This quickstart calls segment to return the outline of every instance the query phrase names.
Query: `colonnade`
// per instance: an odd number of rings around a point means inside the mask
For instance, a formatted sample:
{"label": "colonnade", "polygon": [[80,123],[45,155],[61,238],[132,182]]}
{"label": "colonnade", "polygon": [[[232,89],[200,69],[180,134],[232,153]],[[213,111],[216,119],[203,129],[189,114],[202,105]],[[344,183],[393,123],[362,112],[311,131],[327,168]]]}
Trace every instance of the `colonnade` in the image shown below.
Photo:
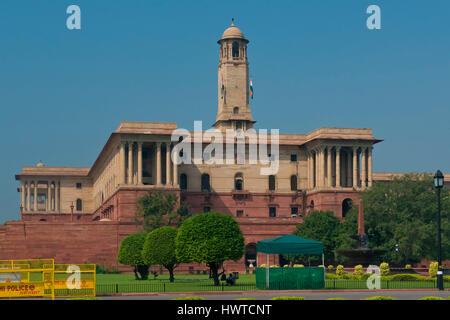
{"label": "colonnade", "polygon": [[[120,184],[129,185],[143,185],[143,142],[139,141],[122,141],[120,145]],[[171,142],[154,142],[155,152],[156,153],[155,157],[156,171],[153,177],[153,184],[159,186],[175,187],[179,185],[178,172],[178,165],[177,165],[171,161],[171,153],[172,147]],[[166,177],[164,185],[162,181],[163,172],[162,174],[162,148],[164,145],[166,154],[165,157]]]}
{"label": "colonnade", "polygon": [[318,188],[337,188],[346,187],[358,189],[364,189],[372,186],[373,179],[372,176],[372,146],[353,146],[319,145],[307,151],[308,159],[308,185],[309,189]]}
{"label": "colonnade", "polygon": [[[23,180],[21,187],[21,205],[25,213],[26,212],[35,212],[39,211],[52,212],[60,212],[60,181],[52,181],[40,182],[45,187],[39,187],[39,181],[34,180]],[[45,204],[38,204],[38,196],[45,195]],[[30,199],[33,198],[33,201]]]}

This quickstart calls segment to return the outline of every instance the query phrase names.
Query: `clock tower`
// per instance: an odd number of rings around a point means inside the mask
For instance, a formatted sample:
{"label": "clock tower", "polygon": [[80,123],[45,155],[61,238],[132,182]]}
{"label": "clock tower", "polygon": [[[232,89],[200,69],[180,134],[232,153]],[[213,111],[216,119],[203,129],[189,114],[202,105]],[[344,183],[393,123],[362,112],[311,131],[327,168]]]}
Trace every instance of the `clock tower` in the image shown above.
{"label": "clock tower", "polygon": [[254,121],[251,114],[249,100],[250,89],[249,86],[249,65],[247,57],[247,45],[249,42],[244,36],[241,30],[234,25],[233,19],[231,26],[225,30],[221,38],[218,42],[220,49],[218,71],[218,112],[216,120],[213,126],[220,130],[233,129],[240,129],[245,130],[253,127]]}

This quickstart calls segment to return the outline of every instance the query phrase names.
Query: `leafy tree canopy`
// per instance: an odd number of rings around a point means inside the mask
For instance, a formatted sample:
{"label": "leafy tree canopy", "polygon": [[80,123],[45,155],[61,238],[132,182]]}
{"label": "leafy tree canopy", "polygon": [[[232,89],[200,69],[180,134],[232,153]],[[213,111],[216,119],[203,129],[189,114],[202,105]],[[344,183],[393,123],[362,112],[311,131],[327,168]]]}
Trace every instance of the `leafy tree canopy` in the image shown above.
{"label": "leafy tree canopy", "polygon": [[[118,262],[125,265],[133,266],[136,278],[144,280],[147,279],[148,273],[148,265],[144,261],[142,257],[142,251],[143,247],[146,237],[146,233],[136,233],[128,236],[123,239],[120,245],[118,253]],[[136,274],[138,273],[142,276],[140,277]]]}
{"label": "leafy tree canopy", "polygon": [[147,235],[142,252],[143,261],[149,265],[162,265],[169,271],[170,277],[170,281],[173,282],[173,271],[178,263],[175,253],[175,239],[177,235],[177,229],[170,226],[166,226],[154,230]]}
{"label": "leafy tree canopy", "polygon": [[136,224],[143,227],[144,231],[149,232],[161,227],[170,225],[175,226],[179,226],[183,220],[189,216],[188,207],[185,205],[178,206],[178,198],[175,194],[156,191],[157,192],[150,192],[146,195],[138,199],[137,205],[138,207],[135,218]]}
{"label": "leafy tree canopy", "polygon": [[215,212],[210,212],[199,214],[185,220],[179,229],[176,239],[176,256],[180,262],[199,262],[207,263],[211,270],[216,285],[219,284],[217,272],[218,267],[226,260],[239,260],[242,256],[244,252],[244,238],[237,222],[231,216]]}
{"label": "leafy tree canopy", "polygon": [[[334,259],[336,249],[345,247],[348,248],[353,248],[357,245],[357,241],[354,240],[349,236],[357,233],[357,210],[353,209],[347,214],[345,221],[341,223],[340,219],[334,216],[333,211],[314,211],[310,213],[304,218],[303,223],[297,225],[297,227],[292,234],[305,238],[322,242],[324,246],[324,256],[327,261],[333,261]],[[317,260],[321,258],[317,256],[293,255],[286,255],[286,258],[296,263],[307,261],[308,259]]]}
{"label": "leafy tree canopy", "polygon": [[[373,249],[383,249],[388,251],[383,259],[392,263],[402,264],[418,262],[423,258],[435,260],[437,256],[437,198],[436,191],[433,185],[433,176],[428,174],[407,174],[401,177],[396,177],[393,181],[376,183],[361,196],[364,202],[366,232],[369,237],[369,246]],[[442,256],[443,260],[450,258],[450,226],[449,222],[450,204],[450,189],[442,188],[441,193],[441,214]]]}

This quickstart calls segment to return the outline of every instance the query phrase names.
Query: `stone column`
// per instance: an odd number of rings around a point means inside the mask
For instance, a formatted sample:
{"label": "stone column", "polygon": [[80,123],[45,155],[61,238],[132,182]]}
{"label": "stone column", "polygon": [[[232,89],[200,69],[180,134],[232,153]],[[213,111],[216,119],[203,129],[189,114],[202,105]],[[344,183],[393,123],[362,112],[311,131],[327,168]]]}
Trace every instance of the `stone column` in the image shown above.
{"label": "stone column", "polygon": [[332,168],[331,164],[332,160],[332,156],[331,158],[332,152],[332,147],[327,147],[327,185],[328,187],[332,187],[332,171],[331,173]]}
{"label": "stone column", "polygon": [[366,153],[366,147],[362,148],[361,149],[361,186],[362,188],[366,188],[367,187],[366,170],[366,160],[367,162]]}
{"label": "stone column", "polygon": [[156,167],[156,172],[157,170],[156,177],[156,185],[161,185],[161,142],[157,142],[156,144],[157,148],[157,152]]}
{"label": "stone column", "polygon": [[307,155],[307,160],[308,176],[308,187],[309,189],[313,188],[311,186],[312,177],[311,176],[311,153],[310,151],[306,151]]}
{"label": "stone column", "polygon": [[340,158],[340,151],[341,147],[336,147],[336,187],[341,187],[341,175]]}
{"label": "stone column", "polygon": [[138,166],[137,173],[137,183],[138,185],[142,185],[142,147],[143,143],[142,142],[138,142],[138,154],[137,158],[138,162],[137,168]]}
{"label": "stone column", "polygon": [[24,210],[25,206],[25,185],[24,181],[22,181],[21,188],[21,206]]}
{"label": "stone column", "polygon": [[26,186],[27,192],[27,197],[26,202],[27,200],[26,209],[28,211],[32,210],[31,209],[31,182],[29,181],[27,181],[27,188]]}
{"label": "stone column", "polygon": [[367,161],[368,169],[368,187],[371,187],[372,185],[373,178],[372,177],[372,151],[373,147],[371,146],[369,147],[368,148],[368,157]]}
{"label": "stone column", "polygon": [[178,187],[179,183],[178,168],[178,163],[177,165],[178,157],[178,152],[174,152],[173,170],[173,183],[174,187]]}
{"label": "stone column", "polygon": [[60,213],[60,182],[58,181],[56,182],[55,183],[55,207],[57,212]]}
{"label": "stone column", "polygon": [[358,147],[353,147],[353,187],[356,188],[358,187],[358,179],[357,174],[358,168],[357,169],[358,160]]}
{"label": "stone column", "polygon": [[51,202],[50,200],[51,194],[51,190],[50,181],[47,182],[47,187],[46,204],[46,212],[49,212],[50,210],[50,206]]}
{"label": "stone column", "polygon": [[36,180],[34,183],[34,201],[33,205],[34,211],[37,211],[38,210],[37,205],[37,190],[38,184]]}
{"label": "stone column", "polygon": [[320,149],[320,187],[324,187],[326,185],[325,174],[325,147],[322,146]]}
{"label": "stone column", "polygon": [[171,173],[171,167],[170,150],[171,149],[170,144],[172,143],[168,142],[166,144],[166,185],[168,186],[172,184]]}
{"label": "stone column", "polygon": [[316,188],[319,187],[319,166],[320,168],[319,161],[319,150],[317,147],[315,150],[314,163],[315,161],[315,175],[314,184]]}
{"label": "stone column", "polygon": [[128,179],[127,183],[129,184],[133,184],[133,142],[128,142]]}
{"label": "stone column", "polygon": [[120,171],[119,169],[120,175],[120,179],[119,184],[126,184],[126,170],[125,151],[125,146],[126,142],[122,141],[120,143],[120,165],[119,163]]}

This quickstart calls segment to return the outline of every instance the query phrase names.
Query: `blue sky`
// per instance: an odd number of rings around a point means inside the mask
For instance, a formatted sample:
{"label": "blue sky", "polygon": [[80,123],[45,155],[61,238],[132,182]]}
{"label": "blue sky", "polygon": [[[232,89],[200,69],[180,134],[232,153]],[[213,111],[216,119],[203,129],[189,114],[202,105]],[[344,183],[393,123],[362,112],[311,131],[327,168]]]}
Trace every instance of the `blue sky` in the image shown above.
{"label": "blue sky", "polygon": [[[250,41],[248,51],[255,96],[251,106],[258,128],[279,128],[284,133],[306,133],[323,126],[372,128],[375,136],[386,141],[376,145],[374,152],[374,171],[450,171],[450,150],[448,142],[450,134],[450,42],[450,1],[368,1],[358,0],[336,1],[206,1],[70,0],[1,0],[0,5],[0,106],[2,111],[0,173],[0,222],[19,218],[19,194],[14,176],[25,165],[35,165],[41,160],[48,166],[91,166],[112,131],[116,129],[120,121],[172,121],[184,128],[192,129],[194,120],[203,120],[208,126],[214,122],[217,109],[217,88],[218,40],[233,18]],[[82,31],[66,29],[66,8],[72,4],[80,5],[82,13]],[[372,4],[380,5],[382,29],[370,31],[366,26],[366,8]]]}

